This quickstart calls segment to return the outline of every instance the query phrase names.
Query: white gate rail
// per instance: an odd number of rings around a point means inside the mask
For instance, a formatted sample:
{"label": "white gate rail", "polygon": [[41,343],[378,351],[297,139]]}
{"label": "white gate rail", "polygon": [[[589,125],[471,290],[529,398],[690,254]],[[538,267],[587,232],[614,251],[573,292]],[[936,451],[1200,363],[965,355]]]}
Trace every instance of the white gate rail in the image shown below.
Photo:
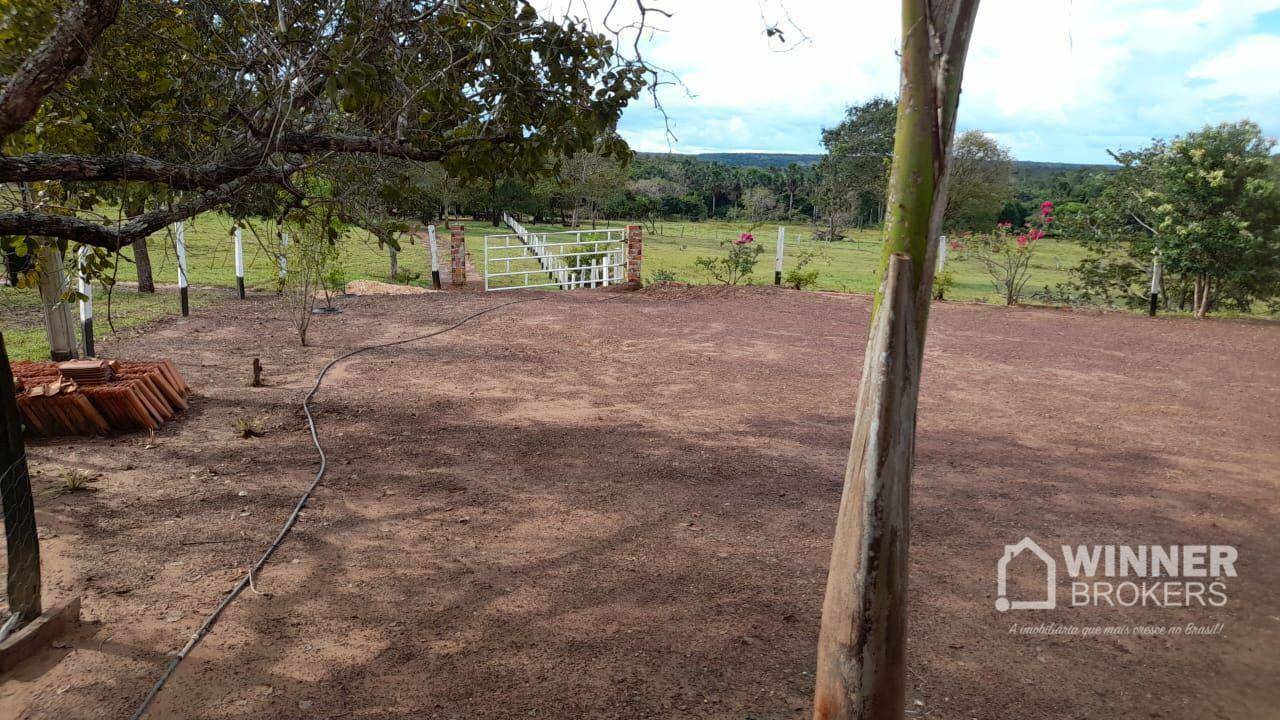
{"label": "white gate rail", "polygon": [[513,234],[489,235],[484,238],[484,279],[487,292],[525,288],[551,288],[564,289],[605,286],[622,282],[625,263],[625,230],[621,228],[554,232],[530,232],[508,214],[504,213],[501,219],[513,230]]}

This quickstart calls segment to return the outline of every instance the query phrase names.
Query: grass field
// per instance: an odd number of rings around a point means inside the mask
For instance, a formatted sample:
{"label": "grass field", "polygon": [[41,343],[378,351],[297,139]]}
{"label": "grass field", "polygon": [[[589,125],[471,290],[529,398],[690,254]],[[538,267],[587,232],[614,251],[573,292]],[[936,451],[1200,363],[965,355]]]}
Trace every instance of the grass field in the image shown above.
{"label": "grass field", "polygon": [[[698,284],[714,283],[714,279],[695,266],[696,258],[724,254],[726,244],[743,232],[750,231],[765,249],[750,280],[755,284],[773,283],[774,255],[778,223],[755,226],[745,223],[715,222],[664,222],[657,225],[657,233],[646,233],[644,247],[644,270],[646,282],[654,272],[664,270],[673,273],[678,280]],[[807,248],[820,250],[823,256],[809,267],[820,271],[816,289],[860,293],[873,293],[878,283],[876,271],[881,252],[881,230],[849,230],[847,240],[835,242],[812,241],[811,225],[787,223],[784,273],[793,268],[800,253]],[[1032,263],[1031,278],[1027,285],[1027,294],[1066,280],[1070,269],[1085,255],[1083,249],[1075,243],[1047,240],[1041,242]],[[990,278],[976,262],[954,254],[947,262],[956,280],[947,299],[1001,302],[1001,294],[994,289]],[[547,225],[530,225],[528,230],[554,232],[563,228]]]}
{"label": "grass field", "polygon": [[[138,326],[179,313],[176,258],[172,239],[168,232],[153,234],[148,244],[157,294],[139,294],[131,283],[137,281],[130,248],[123,252],[127,262],[121,264],[117,280],[120,284],[111,294],[111,318],[117,331]],[[234,256],[231,219],[224,215],[208,212],[186,223],[185,229],[192,308],[232,295],[235,285]],[[48,356],[48,345],[41,322],[39,295],[33,290],[20,290],[0,285],[0,324],[11,359],[42,359]],[[277,287],[278,269],[273,227],[260,225],[244,233],[246,286],[251,290],[271,291]],[[346,280],[369,279],[387,281],[390,261],[385,249],[380,250],[375,240],[365,232],[354,231],[343,245],[341,264]],[[430,285],[430,261],[427,249],[421,244],[404,244],[398,258],[400,271],[421,276],[411,284]],[[95,327],[100,335],[109,331],[107,293],[104,287],[94,286]],[[469,247],[479,247],[484,232],[494,228],[477,222],[468,224]],[[447,234],[441,244],[442,262],[447,262]]]}
{"label": "grass field", "polygon": [[[713,283],[713,279],[695,266],[695,258],[723,255],[726,244],[742,232],[751,231],[764,249],[750,282],[758,284],[771,283],[777,224],[759,225],[718,221],[714,222],[658,222],[656,233],[646,232],[644,251],[644,275],[647,282],[658,271],[668,271],[679,280],[696,284]],[[880,230],[849,231],[849,239],[837,242],[814,242],[808,224],[788,224],[784,272],[794,267],[798,254],[806,248],[818,248],[822,256],[810,266],[820,272],[815,289],[859,293],[872,293],[877,285],[876,267],[881,253]],[[193,307],[230,295],[235,284],[230,218],[209,212],[185,224]],[[47,343],[41,324],[38,295],[33,291],[0,287],[0,327],[12,359],[33,359],[47,356]],[[112,294],[111,316],[115,329],[135,327],[178,312],[176,288],[162,286],[155,295],[140,294],[129,284],[136,279],[130,250],[126,249],[118,278],[121,283]],[[244,235],[247,286],[252,290],[275,290],[278,274],[274,227],[260,224]],[[1064,282],[1085,251],[1071,242],[1042,240],[1034,259],[1027,294]],[[367,233],[355,231],[343,245],[341,267],[346,280],[367,279],[388,280],[389,262],[387,254]],[[948,264],[955,280],[947,299],[966,301],[1002,302],[985,271],[973,260],[953,255]],[[153,235],[149,243],[155,281],[163,286],[176,284],[176,260],[171,236],[166,232]],[[410,284],[427,285],[430,279],[428,250],[421,244],[405,244],[399,255],[400,271],[420,275]],[[479,220],[465,222],[469,248],[478,270],[483,266],[483,238],[485,234],[510,232]],[[95,286],[95,321],[100,333],[108,332],[106,291]],[[531,231],[557,232],[564,229],[553,225],[529,225]],[[447,263],[447,237],[441,244],[442,262]],[[622,227],[624,223],[601,223],[599,227]]]}

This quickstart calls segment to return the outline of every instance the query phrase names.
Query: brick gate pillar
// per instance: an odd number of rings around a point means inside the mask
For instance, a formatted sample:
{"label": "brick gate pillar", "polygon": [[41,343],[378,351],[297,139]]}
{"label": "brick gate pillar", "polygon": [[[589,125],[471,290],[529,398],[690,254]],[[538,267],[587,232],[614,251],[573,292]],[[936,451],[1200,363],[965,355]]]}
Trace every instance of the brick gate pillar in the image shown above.
{"label": "brick gate pillar", "polygon": [[640,287],[642,283],[642,261],[643,227],[639,225],[628,225],[626,236],[626,281],[636,287]]}
{"label": "brick gate pillar", "polygon": [[455,286],[465,285],[467,281],[466,270],[466,258],[465,229],[463,225],[450,228],[451,284]]}

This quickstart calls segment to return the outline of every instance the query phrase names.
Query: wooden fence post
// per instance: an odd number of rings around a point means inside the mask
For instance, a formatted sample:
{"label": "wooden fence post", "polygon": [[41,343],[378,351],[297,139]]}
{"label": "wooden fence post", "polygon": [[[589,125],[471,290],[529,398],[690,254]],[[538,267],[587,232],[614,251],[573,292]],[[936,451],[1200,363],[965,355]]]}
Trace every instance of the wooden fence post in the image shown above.
{"label": "wooden fence post", "polygon": [[774,285],[781,285],[784,256],[785,234],[785,226],[779,225],[778,230],[775,257],[775,268]]}
{"label": "wooden fence post", "polygon": [[244,268],[243,245],[242,228],[236,227],[234,231],[234,250],[236,282],[238,296],[241,300],[245,298]]}
{"label": "wooden fence post", "polygon": [[287,277],[288,271],[287,254],[290,241],[288,233],[280,233],[281,249],[278,258],[279,271],[278,271],[279,281],[282,287]]}
{"label": "wooden fence post", "polygon": [[428,225],[428,234],[430,258],[431,267],[432,285],[433,289],[437,290],[441,289],[441,281],[439,263],[439,255],[435,225]]}
{"label": "wooden fence post", "polygon": [[1163,291],[1163,283],[1162,281],[1163,271],[1159,247],[1153,251],[1152,277],[1149,294],[1149,316],[1155,317],[1157,313],[1160,295]]}
{"label": "wooden fence post", "polygon": [[77,253],[78,261],[78,292],[84,297],[79,302],[79,309],[82,326],[83,349],[85,357],[95,357],[93,321],[93,292],[86,265],[89,254],[89,246],[81,246]]}
{"label": "wooden fence post", "polygon": [[39,544],[33,501],[22,433],[22,422],[16,400],[16,388],[3,337],[0,332],[0,465],[0,500],[3,506],[8,569],[6,586],[10,610],[25,625],[42,614]]}
{"label": "wooden fence post", "polygon": [[465,226],[459,225],[450,229],[451,275],[451,284],[455,286],[465,286],[467,281],[466,270]]}
{"label": "wooden fence post", "polygon": [[175,243],[178,266],[178,279],[180,296],[181,314],[185,317],[189,315],[189,308],[187,258],[185,244],[185,234],[184,223],[178,222],[175,227]]}
{"label": "wooden fence post", "polygon": [[898,252],[891,256],[882,291],[883,301],[866,351],[851,448],[837,522],[819,640],[816,676],[815,719],[901,720],[904,716],[910,483],[914,446],[915,414],[920,348],[915,323],[916,310],[910,256]]}

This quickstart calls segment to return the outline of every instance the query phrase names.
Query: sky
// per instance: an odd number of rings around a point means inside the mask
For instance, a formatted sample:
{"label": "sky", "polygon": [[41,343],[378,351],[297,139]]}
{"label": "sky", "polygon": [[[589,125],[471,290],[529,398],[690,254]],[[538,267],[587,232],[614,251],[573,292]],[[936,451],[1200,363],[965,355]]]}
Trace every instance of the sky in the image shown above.
{"label": "sky", "polygon": [[[1280,0],[982,0],[964,79],[958,129],[988,131],[1022,160],[1095,163],[1109,162],[1108,150],[1132,149],[1214,123],[1251,118],[1272,138],[1280,133]],[[637,151],[821,153],[820,129],[838,123],[846,107],[878,95],[897,95],[900,3],[872,0],[648,0],[674,13],[671,18],[650,18],[663,31],[644,36],[641,47],[646,60],[671,72],[658,92],[675,138],[667,137],[667,122],[647,95],[632,103],[620,123],[620,132]],[[559,0],[599,24],[611,0]],[[764,28],[775,25],[784,31],[787,43],[765,37]]]}

